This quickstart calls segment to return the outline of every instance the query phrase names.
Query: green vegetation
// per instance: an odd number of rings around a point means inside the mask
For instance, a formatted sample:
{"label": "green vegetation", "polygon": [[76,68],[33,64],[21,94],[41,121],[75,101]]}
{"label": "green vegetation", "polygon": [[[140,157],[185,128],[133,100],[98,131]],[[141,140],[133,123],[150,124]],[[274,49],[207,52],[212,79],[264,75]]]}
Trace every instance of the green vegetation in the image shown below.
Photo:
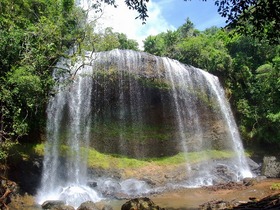
{"label": "green vegetation", "polygon": [[280,144],[280,102],[279,98],[280,92],[280,46],[276,44],[272,44],[267,40],[261,40],[248,36],[241,35],[227,30],[214,27],[201,31],[196,30],[188,18],[185,23],[175,31],[169,31],[153,36],[148,36],[144,42],[144,50],[155,55],[166,56],[173,58],[185,63],[204,69],[217,76],[218,76],[223,85],[228,98],[236,115],[238,124],[243,138],[247,144],[253,145],[264,144],[262,143],[275,145],[279,150]]}
{"label": "green vegetation", "polygon": [[192,164],[201,162],[206,161],[212,159],[225,159],[234,157],[234,153],[232,151],[212,150],[205,150],[207,151],[192,152],[184,153],[180,153],[176,155],[171,157],[167,157],[159,158],[148,160],[146,161],[152,161],[159,165],[179,164],[184,163],[188,162],[186,163]]}
{"label": "green vegetation", "polygon": [[144,78],[139,78],[140,81],[143,86],[151,88],[155,88],[161,90],[170,90],[172,88],[171,84],[167,83],[169,82],[165,80],[160,78],[148,78],[142,77]]}
{"label": "green vegetation", "polygon": [[119,169],[136,168],[143,167],[148,164],[147,163],[146,161],[129,158],[123,156],[117,155],[104,154],[97,151],[93,149],[88,149],[88,166],[91,167],[104,168],[102,169],[115,168]]}
{"label": "green vegetation", "polygon": [[[53,87],[56,82],[52,77],[52,73],[58,60],[62,58],[70,58],[74,63],[78,56],[83,54],[83,50],[102,51],[117,48],[138,50],[138,45],[136,41],[128,39],[125,34],[117,33],[113,33],[111,29],[107,29],[102,33],[94,33],[94,20],[91,24],[86,22],[86,18],[87,12],[79,8],[74,5],[74,0],[23,0],[19,1],[13,0],[4,0],[0,2],[0,77],[0,162],[5,161],[9,154],[10,150],[17,141],[21,141],[29,137],[37,139],[40,134],[44,132],[46,119],[45,111],[47,102],[53,94]],[[75,47],[77,50],[71,55],[67,52]],[[62,73],[68,69],[61,69]]]}
{"label": "green vegetation", "polygon": [[93,33],[93,27],[95,26],[90,27],[88,26],[85,31],[85,38],[81,44],[80,47],[85,50],[96,52],[101,51],[108,51],[114,49],[124,49],[139,50],[138,47],[138,43],[134,40],[128,39],[126,35],[122,33],[113,32],[113,28],[106,28],[104,32],[100,33]]}
{"label": "green vegetation", "polygon": [[[240,1],[232,0],[216,0],[213,2],[217,6],[217,10],[219,14],[223,17],[225,17],[228,24],[227,28],[234,29],[238,34],[242,34],[249,35],[258,39],[267,41],[267,39],[270,43],[279,44],[280,42],[279,32],[280,24],[280,4],[279,0],[238,0]],[[129,9],[133,9],[138,12],[138,16],[136,17],[143,21],[144,24],[148,19],[148,12],[147,5],[149,2],[149,0],[124,0]],[[115,0],[106,1],[100,0],[110,5],[117,7]],[[96,6],[100,8],[101,4],[98,0]],[[187,2],[192,0],[183,0]],[[186,8],[188,5],[186,2]]]}
{"label": "green vegetation", "polygon": [[[81,154],[88,154],[88,166],[93,167],[107,169],[112,168],[123,169],[136,168],[140,168],[151,164],[154,165],[164,166],[182,164],[186,163],[186,159],[189,164],[193,164],[211,159],[225,159],[234,157],[234,153],[230,151],[206,150],[206,151],[183,153],[179,153],[176,155],[169,157],[136,159],[114,154],[107,154],[101,153],[92,148],[88,149],[82,148]],[[28,160],[35,156],[43,156],[45,144],[25,144],[13,149],[18,152],[11,158],[15,159],[19,158],[24,160]],[[72,155],[68,147],[64,145],[60,146],[60,153],[65,156],[70,156]]]}
{"label": "green vegetation", "polygon": [[[137,50],[138,46],[136,42],[127,38],[125,34],[113,32],[111,28],[106,29],[102,34],[94,31],[94,20],[91,24],[86,22],[86,12],[74,6],[74,0],[1,0],[0,5],[0,135],[0,161],[5,161],[9,156],[14,154],[13,148],[17,147],[17,141],[22,142],[37,138],[44,131],[46,119],[45,111],[47,102],[53,94],[52,89],[56,81],[52,77],[53,69],[60,58],[70,58],[74,63],[77,59],[77,55],[82,55],[84,50],[99,51],[110,50],[115,48]],[[221,15],[229,17],[229,22],[233,21],[229,28],[223,29],[213,27],[203,31],[197,30],[189,19],[177,30],[165,32],[155,36],[148,36],[144,42],[145,51],[156,55],[167,56],[209,71],[215,75],[221,80],[236,115],[238,124],[243,138],[247,144],[268,144],[278,150],[280,146],[280,50],[279,41],[279,0],[242,1],[244,6],[238,4],[228,5],[221,2],[234,2],[229,0],[215,2],[220,6]],[[146,1],[130,1],[126,1],[128,6],[139,11],[140,19],[145,20],[147,12]],[[147,87],[154,87],[166,90],[171,87],[163,81],[158,79],[153,82],[148,81],[144,82]],[[77,50],[73,55],[68,53],[74,46]],[[156,134],[150,133],[155,138],[166,138]],[[111,80],[115,74],[111,74],[107,75]],[[105,2],[114,5],[114,0]],[[256,8],[260,9],[256,15]],[[200,96],[202,101],[204,96]]]}
{"label": "green vegetation", "polygon": [[164,166],[182,164],[186,163],[186,160],[190,164],[198,163],[212,159],[225,159],[234,157],[233,152],[229,151],[225,151],[211,150],[196,152],[183,153],[179,153],[176,155],[170,157],[154,158],[150,158],[138,159],[128,158],[124,156],[118,155],[102,154],[91,148],[88,152],[88,161],[89,167],[102,167],[100,168],[114,167],[123,169],[130,168],[138,168],[146,166],[150,164]]}
{"label": "green vegetation", "polygon": [[51,75],[53,67],[60,57],[79,40],[83,33],[80,29],[80,21],[79,17],[84,17],[83,12],[73,6],[74,0],[63,0],[59,1],[53,0],[48,1],[46,0],[37,1],[29,0],[17,1],[3,0],[0,4],[1,17],[0,18],[0,67],[1,65],[0,77],[0,146],[8,141],[14,141],[36,130],[38,131],[44,126],[45,106],[49,96],[54,82]]}
{"label": "green vegetation", "polygon": [[269,188],[272,190],[280,190],[280,183],[276,183],[272,184],[273,185]]}

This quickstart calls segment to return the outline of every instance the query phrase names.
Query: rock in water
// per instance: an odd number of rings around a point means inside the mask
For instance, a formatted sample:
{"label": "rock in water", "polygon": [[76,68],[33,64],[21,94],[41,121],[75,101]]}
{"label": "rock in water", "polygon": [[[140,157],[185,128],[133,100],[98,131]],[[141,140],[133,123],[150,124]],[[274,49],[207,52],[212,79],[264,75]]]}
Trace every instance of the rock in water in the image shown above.
{"label": "rock in water", "polygon": [[49,200],[45,201],[41,206],[42,206],[42,209],[47,210],[74,210],[74,207],[70,206],[66,206],[64,201],[60,200]]}
{"label": "rock in water", "polygon": [[153,201],[150,199],[146,197],[142,198],[138,198],[132,199],[126,202],[126,203],[122,205],[121,210],[164,210],[164,208],[160,208],[159,206],[155,205]]}
{"label": "rock in water", "polygon": [[99,209],[95,204],[95,203],[91,201],[87,201],[87,202],[82,203],[77,210],[99,210]]}
{"label": "rock in water", "polygon": [[252,203],[252,201],[247,203],[241,204],[233,208],[234,209],[238,210],[253,209],[266,209],[275,210],[280,209],[280,193],[276,193],[278,194],[271,195],[264,198],[258,201],[259,200],[254,200]]}

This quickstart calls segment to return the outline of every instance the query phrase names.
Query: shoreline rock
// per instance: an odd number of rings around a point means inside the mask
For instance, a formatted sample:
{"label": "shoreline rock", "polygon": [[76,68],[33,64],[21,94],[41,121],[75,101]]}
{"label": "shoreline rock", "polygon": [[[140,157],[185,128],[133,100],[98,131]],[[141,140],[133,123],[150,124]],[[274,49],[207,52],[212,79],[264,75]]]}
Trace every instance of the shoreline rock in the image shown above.
{"label": "shoreline rock", "polygon": [[262,175],[263,175],[269,178],[280,178],[280,159],[275,156],[266,156],[263,158]]}

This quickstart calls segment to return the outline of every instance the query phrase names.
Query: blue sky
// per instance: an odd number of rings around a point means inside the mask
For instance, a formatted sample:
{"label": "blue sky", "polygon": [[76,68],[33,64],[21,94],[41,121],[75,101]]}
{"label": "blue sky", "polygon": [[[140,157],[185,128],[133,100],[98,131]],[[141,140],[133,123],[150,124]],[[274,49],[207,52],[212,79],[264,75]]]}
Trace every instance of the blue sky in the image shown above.
{"label": "blue sky", "polygon": [[160,5],[162,15],[170,24],[177,28],[183,24],[188,17],[195,24],[195,28],[200,29],[198,30],[203,30],[212,26],[216,26],[221,27],[225,25],[225,19],[220,16],[217,11],[218,9],[216,5],[214,4],[214,0],[209,0],[205,2],[201,0],[184,1],[182,0],[155,0],[152,1]]}
{"label": "blue sky", "polygon": [[128,9],[123,0],[117,0],[118,8],[114,8],[110,6],[105,6],[103,15],[98,21],[100,28],[112,27],[115,32],[125,33],[130,39],[135,39],[142,47],[142,42],[148,35],[156,35],[162,32],[166,32],[168,30],[176,30],[180,26],[184,24],[186,19],[189,18],[194,24],[196,29],[203,30],[212,26],[216,26],[221,27],[225,25],[225,19],[220,16],[217,11],[217,8],[214,4],[214,0],[209,0],[205,2],[201,0],[183,1],[185,0],[150,0],[148,4],[148,14],[149,16],[145,25],[142,25],[142,23],[139,19],[135,19],[137,12]]}

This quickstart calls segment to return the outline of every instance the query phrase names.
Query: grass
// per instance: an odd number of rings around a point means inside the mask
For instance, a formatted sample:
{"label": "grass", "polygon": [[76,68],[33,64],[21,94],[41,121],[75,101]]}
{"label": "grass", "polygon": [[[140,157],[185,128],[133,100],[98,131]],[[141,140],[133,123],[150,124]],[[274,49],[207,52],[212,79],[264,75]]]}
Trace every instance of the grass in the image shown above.
{"label": "grass", "polygon": [[178,153],[177,155],[169,157],[159,158],[155,158],[151,160],[159,165],[182,164],[181,163],[187,162],[191,164],[209,160],[210,159],[221,159],[230,158],[234,156],[234,153],[230,151],[229,151],[208,150],[204,151],[195,152],[183,153]]}
{"label": "grass", "polygon": [[280,183],[273,183],[271,187],[269,188],[272,190],[280,190]]}
{"label": "grass", "polygon": [[[182,164],[186,162],[186,161],[191,164],[209,160],[210,159],[224,159],[233,157],[234,153],[230,151],[207,150],[205,151],[185,153],[179,153],[173,156],[157,158],[134,159],[119,155],[101,153],[94,149],[82,148],[81,154],[87,155],[88,161],[88,166],[106,169],[112,168],[121,169],[131,169],[140,168],[149,165],[155,165],[162,166]],[[28,160],[34,156],[43,156],[45,144],[26,144],[20,145],[17,149],[18,153],[23,160]],[[70,156],[74,155],[72,154],[67,146],[63,145],[60,148],[60,153],[64,156]]]}

